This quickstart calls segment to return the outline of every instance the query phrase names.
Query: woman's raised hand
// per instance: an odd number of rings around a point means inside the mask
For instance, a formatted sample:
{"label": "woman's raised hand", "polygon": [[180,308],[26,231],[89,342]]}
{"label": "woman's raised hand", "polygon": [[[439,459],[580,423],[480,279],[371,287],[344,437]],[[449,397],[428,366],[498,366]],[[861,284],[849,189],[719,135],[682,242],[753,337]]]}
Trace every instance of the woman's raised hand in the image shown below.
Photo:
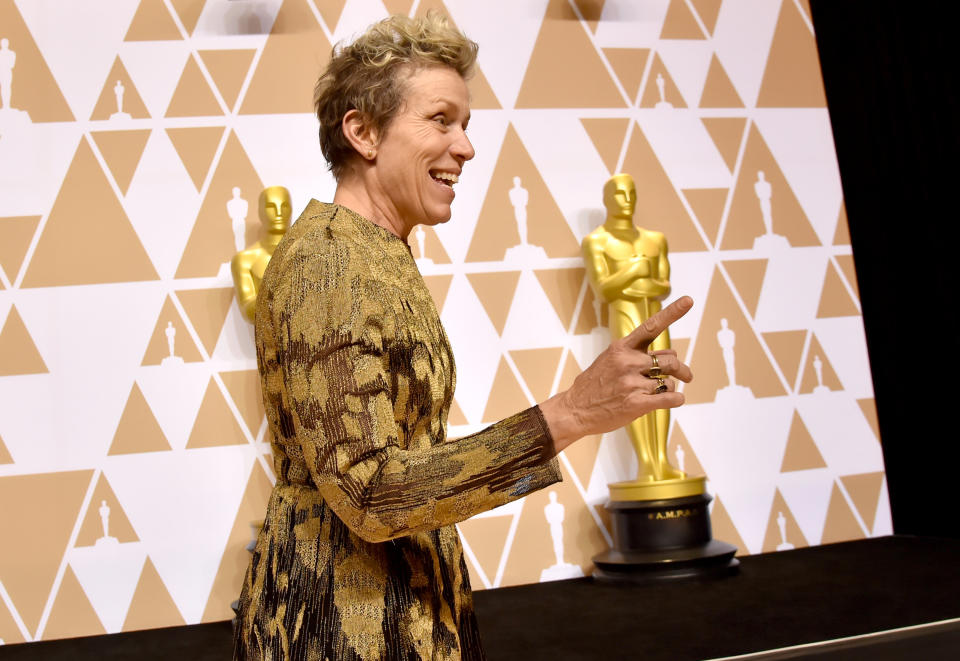
{"label": "woman's raised hand", "polygon": [[[650,344],[666,328],[685,314],[693,305],[692,298],[684,296],[648,319],[626,337],[615,341],[586,369],[577,377],[571,387],[539,405],[548,424],[558,452],[581,437],[614,430],[655,409],[674,408],[684,403],[684,394],[676,392],[674,378],[688,383],[693,378],[689,366],[680,362],[674,350],[647,351]],[[657,366],[662,376],[659,380],[649,375]],[[662,382],[667,390],[656,391]]]}

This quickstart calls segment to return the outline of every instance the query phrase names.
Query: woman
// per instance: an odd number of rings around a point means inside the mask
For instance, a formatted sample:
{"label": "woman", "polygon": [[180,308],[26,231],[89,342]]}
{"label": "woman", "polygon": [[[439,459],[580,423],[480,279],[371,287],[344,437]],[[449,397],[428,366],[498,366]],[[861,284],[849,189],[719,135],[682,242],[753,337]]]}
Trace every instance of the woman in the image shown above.
{"label": "woman", "polygon": [[[256,342],[264,401],[273,438],[276,483],[240,598],[235,651],[236,659],[483,659],[462,549],[453,524],[560,480],[554,455],[581,436],[612,430],[655,408],[679,405],[684,399],[671,388],[658,395],[645,345],[693,304],[684,298],[632,335],[614,344],[563,393],[469,437],[449,442],[444,434],[455,381],[452,352],[435,308],[405,241],[413,226],[448,221],[458,175],[475,152],[465,133],[470,113],[465,80],[474,65],[477,47],[438,15],[416,20],[395,17],[376,24],[355,42],[335,53],[315,92],[322,149],[339,184],[332,205],[311,201],[274,253],[262,283],[256,311]],[[662,372],[689,381],[690,371],[670,352],[659,353]]]}

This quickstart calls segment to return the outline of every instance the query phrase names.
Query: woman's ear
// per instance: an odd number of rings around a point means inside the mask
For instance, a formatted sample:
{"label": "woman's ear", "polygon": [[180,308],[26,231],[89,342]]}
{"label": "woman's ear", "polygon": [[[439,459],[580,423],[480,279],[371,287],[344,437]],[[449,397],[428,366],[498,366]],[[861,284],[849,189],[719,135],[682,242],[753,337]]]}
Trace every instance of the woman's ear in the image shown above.
{"label": "woman's ear", "polygon": [[362,159],[371,160],[375,159],[378,142],[378,135],[376,130],[357,109],[351,109],[344,115],[341,125],[343,134]]}

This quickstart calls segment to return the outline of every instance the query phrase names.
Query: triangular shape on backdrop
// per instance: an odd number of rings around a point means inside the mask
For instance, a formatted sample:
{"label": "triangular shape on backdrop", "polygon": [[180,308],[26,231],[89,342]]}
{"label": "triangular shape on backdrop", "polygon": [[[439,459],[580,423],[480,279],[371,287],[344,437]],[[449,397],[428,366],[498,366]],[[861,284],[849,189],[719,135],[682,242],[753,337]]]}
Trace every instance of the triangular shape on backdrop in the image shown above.
{"label": "triangular shape on backdrop", "polygon": [[820,544],[827,544],[866,538],[863,530],[849,506],[838,485],[834,483],[832,489]]}
{"label": "triangular shape on backdrop", "polygon": [[874,398],[857,399],[858,405],[878,441],[880,440],[880,434],[877,410]]}
{"label": "triangular shape on backdrop", "polygon": [[711,60],[699,105],[702,108],[744,108],[743,101],[715,53]]}
{"label": "triangular shape on backdrop", "polygon": [[715,244],[722,219],[728,193],[728,189],[722,188],[711,188],[707,189],[683,189],[682,193],[686,198],[699,224],[706,234],[711,245]]}
{"label": "triangular shape on backdrop", "polygon": [[12,615],[2,600],[0,600],[0,639],[7,645],[25,642],[23,635],[16,623]]}
{"label": "triangular shape on backdrop", "polygon": [[744,542],[733,521],[722,502],[718,494],[714,499],[713,506],[711,510],[711,523],[713,539],[726,542],[733,545],[737,548],[736,556],[749,554],[749,550]]}
{"label": "triangular shape on backdrop", "polygon": [[662,232],[666,235],[672,252],[702,251],[706,247],[697,229],[682,203],[680,197],[639,125],[635,125],[621,171],[630,174],[639,185],[635,216],[636,222],[648,228]]}
{"label": "triangular shape on backdrop", "polygon": [[753,260],[728,260],[722,262],[734,285],[748,309],[751,317],[755,317],[767,266],[768,259],[755,259]]}
{"label": "triangular shape on backdrop", "polygon": [[228,109],[232,111],[236,105],[240,91],[249,71],[251,64],[256,53],[256,49],[232,49],[228,50],[201,50],[197,53],[210,74]]}
{"label": "triangular shape on backdrop", "polygon": [[255,461],[222,556],[201,620],[203,622],[223,621],[232,618],[234,614],[230,607],[230,602],[240,594],[246,570],[250,562],[250,553],[246,548],[254,539],[254,524],[263,520],[272,488],[272,483],[259,462]]}
{"label": "triangular shape on backdrop", "polygon": [[747,119],[742,117],[705,117],[701,120],[712,139],[720,154],[731,173],[734,171],[735,166],[741,143],[744,135]]}
{"label": "triangular shape on backdrop", "polygon": [[843,283],[838,272],[832,261],[827,261],[826,272],[817,313],[817,318],[826,318],[850,316],[859,316],[860,312]]}
{"label": "triangular shape on backdrop", "polygon": [[545,348],[513,350],[508,353],[536,402],[543,402],[551,396],[551,386],[560,366],[560,359],[563,351],[562,347],[549,347]]}
{"label": "triangular shape on backdrop", "polygon": [[666,107],[679,108],[686,108],[687,105],[680,91],[659,55],[654,53],[650,69],[646,79],[646,84],[639,105],[643,108],[665,107],[661,104],[667,104]]}
{"label": "triangular shape on backdrop", "polygon": [[246,424],[251,436],[256,437],[266,414],[263,405],[260,380],[258,370],[252,370],[224,371],[219,374],[227,390]]}
{"label": "triangular shape on backdrop", "polygon": [[116,455],[163,451],[167,451],[171,449],[170,445],[155,416],[138,385],[134,383],[119,422],[107,455]]}
{"label": "triangular shape on backdrop", "polygon": [[760,172],[769,185],[772,225],[772,233],[786,237],[792,247],[819,246],[820,242],[792,189],[755,124],[751,124],[729,215],[721,245],[723,249],[748,249],[753,247],[755,239],[766,233],[757,185],[760,181]]}
{"label": "triangular shape on backdrop", "polygon": [[247,444],[247,439],[213,378],[211,377],[185,448],[189,449]]}
{"label": "triangular shape on backdrop", "polygon": [[598,434],[584,437],[564,449],[563,454],[568,460],[576,476],[585,490],[589,484],[599,452],[603,436]]}
{"label": "triangular shape on backdrop", "polygon": [[478,297],[491,322],[500,336],[503,332],[520,276],[520,271],[507,271],[503,272],[475,273],[467,275],[468,280]]}
{"label": "triangular shape on backdrop", "polygon": [[625,107],[624,100],[615,85],[588,35],[584,30],[570,5],[562,0],[550,0],[515,104],[515,108],[604,108]]}
{"label": "triangular shape on backdrop", "polygon": [[793,514],[778,488],[774,496],[761,552],[766,553],[805,547],[809,545]]}
{"label": "triangular shape on backdrop", "polygon": [[791,331],[781,331],[762,333],[763,338],[790,385],[795,384],[799,373],[800,362],[807,333],[805,330],[793,330]]}
{"label": "triangular shape on backdrop", "polygon": [[668,460],[672,466],[683,471],[690,476],[705,476],[706,474],[692,446],[686,437],[678,420],[673,426],[668,442],[667,449]]}
{"label": "triangular shape on backdrop", "polygon": [[790,108],[811,107],[826,107],[826,101],[816,43],[813,32],[794,3],[785,1],[781,4],[781,8],[769,53],[756,105],[758,107],[786,107]]}
{"label": "triangular shape on backdrop", "polygon": [[547,186],[513,126],[509,124],[486,194],[468,250],[466,261],[502,261],[508,249],[521,243],[519,230],[510,190],[519,184],[527,193],[527,243],[543,248],[549,257],[567,257],[579,255],[579,245]]}
{"label": "triangular shape on backdrop", "polygon": [[223,329],[233,298],[234,288],[213,288],[211,289],[200,289],[178,290],[175,294],[180,301],[187,316],[206,349],[208,355],[212,355],[218,339]]}
{"label": "triangular shape on backdrop", "polygon": [[382,0],[383,3],[389,15],[409,15],[410,9],[412,8],[414,0]]}
{"label": "triangular shape on backdrop", "polygon": [[691,0],[693,5],[701,20],[704,24],[711,36],[713,35],[716,25],[722,1],[723,0]]}
{"label": "triangular shape on backdrop", "polygon": [[35,632],[52,588],[93,474],[92,470],[74,471],[0,477],[0,502],[17,504],[0,508],[0,530],[4,531],[4,540],[17,540],[16,544],[6,543],[0,557],[0,580],[28,631]]}
{"label": "triangular shape on backdrop", "polygon": [[[603,52],[626,92],[631,102],[636,99],[638,95],[650,52],[649,48],[604,48]],[[592,120],[596,121],[611,121],[609,120]],[[609,171],[613,172],[612,166]],[[629,120],[619,120],[625,122]]]}
{"label": "triangular shape on backdrop", "polygon": [[2,435],[0,438],[0,465],[10,464],[14,463],[12,456],[3,441]]}
{"label": "triangular shape on backdrop", "polygon": [[612,525],[612,520],[610,512],[607,508],[605,503],[593,505],[593,510],[598,516],[604,529],[610,534],[613,528]]}
{"label": "triangular shape on backdrop", "polygon": [[826,468],[827,464],[798,412],[795,409],[780,470],[781,473],[822,468]]}
{"label": "triangular shape on backdrop", "polygon": [[126,195],[131,181],[142,156],[147,141],[150,135],[150,129],[141,130],[103,131],[90,132],[122,195]]}
{"label": "triangular shape on backdrop", "polygon": [[338,23],[347,0],[311,0],[331,33],[335,32]]}
{"label": "triangular shape on backdrop", "polygon": [[148,556],[145,562],[122,628],[124,632],[131,631],[185,625],[186,623],[158,573],[152,561]]}
{"label": "triangular shape on backdrop", "polygon": [[614,175],[630,121],[628,118],[582,118],[580,121],[605,165],[609,174]]}
{"label": "triangular shape on backdrop", "polygon": [[573,320],[577,302],[585,277],[585,269],[580,267],[559,269],[541,269],[534,272],[540,285],[557,314],[564,329],[569,329]]}
{"label": "triangular shape on backdrop", "polygon": [[[489,516],[485,517],[468,519],[457,524],[461,536],[469,546],[480,569],[490,583],[494,582],[514,516]],[[483,584],[478,580],[478,587]]]}
{"label": "triangular shape on backdrop", "polygon": [[[767,397],[784,395],[784,389],[766,355],[747,318],[740,309],[719,270],[715,269],[706,299],[706,303],[690,365],[697,378],[686,386],[684,392],[687,402],[692,403],[712,402],[722,389],[735,385],[733,392],[742,392],[739,388],[748,387],[754,397]],[[733,345],[731,353],[724,352],[722,345],[730,346],[731,340]],[[724,318],[732,334],[723,330]],[[734,385],[729,383],[731,372],[735,381]],[[734,364],[730,366],[725,362],[731,358]]]}
{"label": "triangular shape on backdrop", "polygon": [[151,117],[131,77],[118,55],[104,83],[103,88],[91,115],[90,120],[131,119],[145,119]]}
{"label": "triangular shape on backdrop", "polygon": [[27,112],[32,122],[51,122],[74,121],[74,117],[50,70],[14,2],[0,2],[0,36],[8,41],[8,48],[16,54],[15,68],[13,72],[13,82],[10,86],[9,109]]}
{"label": "triangular shape on backdrop", "polygon": [[180,31],[162,0],[141,0],[125,37],[125,41],[152,41],[179,40],[183,38]]}
{"label": "triangular shape on backdrop", "polygon": [[834,255],[833,257],[840,270],[852,289],[857,299],[860,297],[854,259],[852,254]]}
{"label": "triangular shape on backdrop", "polygon": [[683,338],[671,337],[671,346],[676,352],[678,357],[685,362],[689,362],[686,359],[690,344],[690,338]]}
{"label": "triangular shape on backdrop", "polygon": [[467,425],[469,422],[455,398],[454,397],[448,415],[448,425]]}
{"label": "triangular shape on backdrop", "polygon": [[844,476],[839,478],[869,531],[873,529],[882,489],[884,478],[884,471]]}
{"label": "triangular shape on backdrop", "polygon": [[[221,268],[228,268],[233,255],[258,240],[261,228],[257,212],[258,197],[264,186],[235,133],[231,132],[202,203],[176,273],[176,278],[202,277],[215,276]],[[238,198],[246,201],[246,212],[240,247],[234,230],[230,209],[234,208],[233,200]]]}
{"label": "triangular shape on backdrop", "polygon": [[437,275],[433,276],[424,276],[423,278],[434,302],[438,313],[442,313],[443,307],[447,297],[452,279],[453,275]]}
{"label": "triangular shape on backdrop", "polygon": [[838,213],[838,217],[833,241],[833,245],[850,245],[851,241],[849,231],[849,224],[845,207],[845,203],[841,202],[840,209]]}
{"label": "triangular shape on backdrop", "polygon": [[0,376],[7,376],[49,373],[48,369],[28,331],[15,305],[12,305],[0,333]]}
{"label": "triangular shape on backdrop", "polygon": [[192,35],[194,31],[205,4],[207,0],[171,0],[173,6],[178,16],[188,35]]}
{"label": "triangular shape on backdrop", "polygon": [[124,210],[116,197],[86,140],[81,140],[26,271],[22,284],[24,288],[157,280],[158,275]]}
{"label": "triangular shape on backdrop", "polygon": [[561,392],[568,389],[573,383],[577,376],[583,371],[572,352],[568,352],[563,368],[557,388],[557,392]]}
{"label": "triangular shape on backdrop", "polygon": [[198,192],[202,189],[203,183],[209,170],[224,133],[226,127],[218,126],[204,127],[167,128],[166,132]]}
{"label": "triangular shape on backdrop", "polygon": [[706,38],[695,17],[684,0],[670,0],[670,1],[659,38],[663,40],[667,39],[686,40],[701,40]]}
{"label": "triangular shape on backdrop", "polygon": [[606,306],[601,304],[599,318],[597,313],[596,298],[592,288],[588,286],[586,289],[585,296],[575,323],[574,330],[574,334],[588,334],[598,327],[602,325],[603,310]]}
{"label": "triangular shape on backdrop", "polygon": [[[449,256],[433,227],[419,225],[410,235],[408,239],[412,254],[414,255],[415,259],[429,259],[435,264],[447,264],[451,263]],[[423,230],[422,251],[421,250],[419,235],[420,230]]]}
{"label": "triangular shape on backdrop", "polygon": [[843,391],[843,386],[837,374],[817,338],[816,334],[812,334],[806,360],[803,370],[803,375],[798,392],[805,394],[815,392],[819,392],[818,388],[822,387],[833,391]]}
{"label": "triangular shape on backdrop", "polygon": [[[79,532],[75,542],[75,547],[84,547],[95,546],[102,538],[113,538],[118,543],[124,543],[140,541],[108,481],[105,474],[101,473],[91,498]],[[106,521],[106,533],[104,533],[104,521]]]}
{"label": "triangular shape on backdrop", "polygon": [[0,266],[6,274],[11,283],[15,282],[41,217],[37,216],[23,216],[0,218]]}
{"label": "triangular shape on backdrop", "polygon": [[165,359],[173,357],[170,362],[178,362],[177,358],[184,362],[199,362],[203,359],[187,328],[187,327],[168,294],[163,305],[153,332],[147,346],[141,365],[143,366],[164,364]]}
{"label": "triangular shape on backdrop", "polygon": [[809,0],[796,0],[799,6],[803,12],[803,16],[806,21],[812,23],[812,15]]}
{"label": "triangular shape on backdrop", "polygon": [[42,640],[48,640],[105,634],[107,633],[91,603],[69,564],[66,568],[41,637]]}
{"label": "triangular shape on backdrop", "polygon": [[574,1],[583,19],[587,24],[590,30],[595,33],[600,19],[602,15],[603,8],[606,0],[574,0]]}
{"label": "triangular shape on backdrop", "polygon": [[223,114],[223,110],[209,86],[196,60],[196,56],[192,54],[187,59],[182,73],[165,114],[166,117],[182,117],[215,116]]}
{"label": "triangular shape on backdrop", "polygon": [[[608,544],[590,508],[576,488],[562,462],[560,466],[563,480],[526,496],[504,570],[502,585],[506,586],[548,580],[554,580],[546,570],[557,565],[557,559],[547,516],[560,518],[555,511],[548,509],[552,504],[551,493],[562,508],[562,521],[558,521],[562,529],[562,562],[579,567],[583,576],[589,576],[593,568],[592,556],[608,548]],[[572,578],[569,573],[564,578]]]}
{"label": "triangular shape on backdrop", "polygon": [[501,357],[490,391],[490,395],[485,407],[482,422],[487,423],[497,422],[530,407],[531,405],[505,359]]}
{"label": "triangular shape on backdrop", "polygon": [[252,77],[240,109],[241,114],[313,113],[313,92],[318,72],[324,70],[329,59],[331,45],[324,34],[313,13],[303,0],[283,0]]}

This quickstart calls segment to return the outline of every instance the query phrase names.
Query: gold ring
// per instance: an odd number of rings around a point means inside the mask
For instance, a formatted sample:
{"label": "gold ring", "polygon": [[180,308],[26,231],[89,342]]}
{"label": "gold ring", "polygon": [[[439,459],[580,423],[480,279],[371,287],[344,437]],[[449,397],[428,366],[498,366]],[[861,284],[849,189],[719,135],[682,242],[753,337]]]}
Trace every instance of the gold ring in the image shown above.
{"label": "gold ring", "polygon": [[663,373],[660,367],[657,355],[653,354],[649,354],[652,361],[652,366],[648,373],[649,378],[659,378]]}
{"label": "gold ring", "polygon": [[665,382],[664,378],[657,378],[658,385],[654,391],[655,394],[660,394],[667,391],[668,387]]}

